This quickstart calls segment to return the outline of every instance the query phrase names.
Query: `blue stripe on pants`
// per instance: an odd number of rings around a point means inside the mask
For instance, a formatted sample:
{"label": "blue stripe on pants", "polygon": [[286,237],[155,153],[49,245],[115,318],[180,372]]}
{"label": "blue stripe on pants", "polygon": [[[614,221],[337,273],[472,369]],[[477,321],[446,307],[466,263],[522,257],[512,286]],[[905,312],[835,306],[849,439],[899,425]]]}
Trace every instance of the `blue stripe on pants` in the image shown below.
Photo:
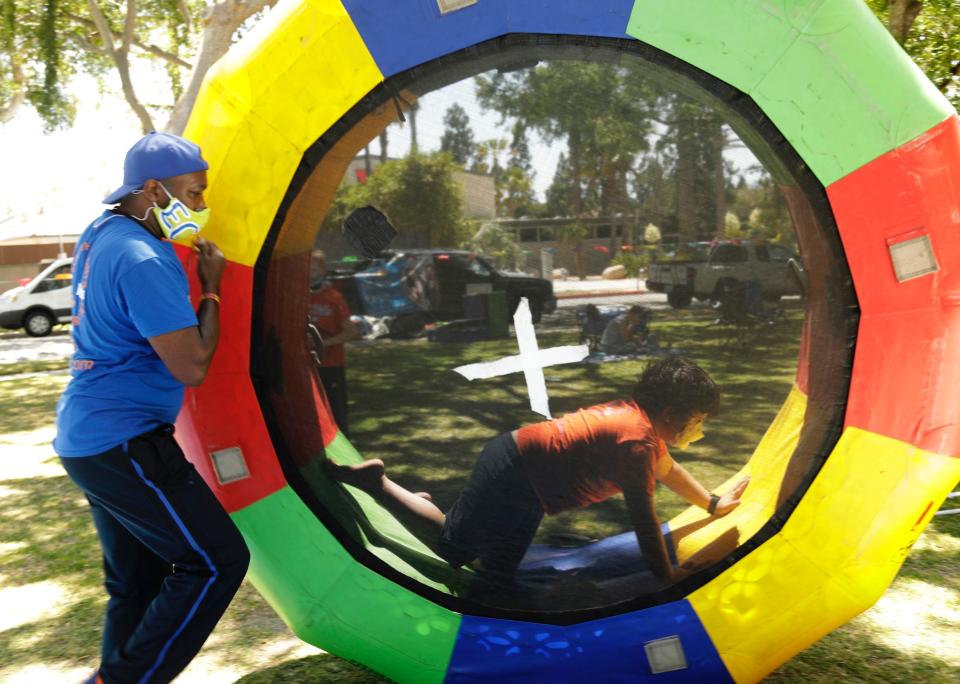
{"label": "blue stripe on pants", "polygon": [[139,680],[139,684],[145,684],[160,666],[174,640],[182,633],[195,614],[203,599],[212,585],[216,582],[218,575],[217,569],[206,552],[197,544],[185,525],[161,490],[145,476],[142,469],[138,463],[132,460],[132,466],[140,477],[150,488],[154,490],[188,542],[205,560],[210,571],[211,575],[196,601],[191,607],[185,619],[165,644],[158,655],[157,659],[149,671]]}

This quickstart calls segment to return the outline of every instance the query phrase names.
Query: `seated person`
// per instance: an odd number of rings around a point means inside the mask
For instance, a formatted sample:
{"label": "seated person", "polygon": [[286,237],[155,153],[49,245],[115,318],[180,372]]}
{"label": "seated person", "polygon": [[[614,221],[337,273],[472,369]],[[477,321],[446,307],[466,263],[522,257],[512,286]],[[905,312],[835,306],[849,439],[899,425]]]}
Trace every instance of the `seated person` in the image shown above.
{"label": "seated person", "polygon": [[634,305],[625,313],[618,316],[610,321],[605,327],[598,346],[599,351],[611,355],[626,355],[638,353],[647,342],[649,317],[647,309],[638,305]]}
{"label": "seated person", "polygon": [[599,502],[622,492],[641,549],[656,577],[664,583],[675,581],[682,575],[672,567],[655,508],[655,485],[657,479],[691,503],[721,517],[737,507],[748,482],[746,478],[721,497],[710,493],[670,456],[667,445],[683,449],[703,436],[704,419],[718,410],[719,392],[707,373],[685,358],[671,357],[647,365],[634,389],[632,398],[581,409],[558,419],[534,424],[500,435],[486,444],[462,493],[445,516],[424,493],[412,493],[386,477],[383,461],[374,459],[355,466],[326,463],[330,477],[364,490],[388,510],[416,537],[455,568],[479,559],[478,572],[489,580],[508,587],[544,516]]}

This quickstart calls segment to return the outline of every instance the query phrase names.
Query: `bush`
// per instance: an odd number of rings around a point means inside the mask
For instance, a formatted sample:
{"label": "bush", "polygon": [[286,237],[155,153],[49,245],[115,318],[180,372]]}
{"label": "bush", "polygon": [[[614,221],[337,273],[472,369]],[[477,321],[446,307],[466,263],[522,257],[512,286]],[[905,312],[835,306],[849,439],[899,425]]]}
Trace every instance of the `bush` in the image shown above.
{"label": "bush", "polygon": [[611,261],[611,265],[624,265],[628,277],[638,277],[640,272],[652,259],[653,250],[646,248],[641,248],[636,251],[621,251],[616,254]]}
{"label": "bush", "polygon": [[484,223],[472,237],[461,245],[465,249],[482,254],[493,260],[497,268],[503,270],[522,270],[524,255],[523,251],[517,243],[512,232],[507,231],[492,223]]}

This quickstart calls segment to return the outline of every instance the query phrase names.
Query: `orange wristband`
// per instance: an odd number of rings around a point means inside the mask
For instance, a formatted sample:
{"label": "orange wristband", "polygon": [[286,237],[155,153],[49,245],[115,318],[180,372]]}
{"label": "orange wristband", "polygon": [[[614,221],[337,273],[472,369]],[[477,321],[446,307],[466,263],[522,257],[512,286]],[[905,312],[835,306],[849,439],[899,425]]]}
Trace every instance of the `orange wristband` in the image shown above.
{"label": "orange wristband", "polygon": [[214,301],[218,304],[220,304],[221,300],[220,296],[214,293],[206,292],[202,294],[201,299]]}

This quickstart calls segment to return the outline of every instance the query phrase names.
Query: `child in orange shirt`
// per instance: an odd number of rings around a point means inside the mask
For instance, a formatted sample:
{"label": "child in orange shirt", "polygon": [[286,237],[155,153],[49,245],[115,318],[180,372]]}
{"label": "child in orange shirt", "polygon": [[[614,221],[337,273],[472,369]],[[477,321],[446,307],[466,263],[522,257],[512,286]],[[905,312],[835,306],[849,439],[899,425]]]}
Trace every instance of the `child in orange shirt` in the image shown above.
{"label": "child in orange shirt", "polygon": [[687,359],[671,357],[648,364],[632,393],[632,398],[584,408],[558,419],[530,425],[492,439],[484,448],[464,489],[446,515],[423,494],[414,494],[387,478],[382,460],[372,459],[354,467],[328,463],[328,471],[335,479],[362,488],[396,516],[416,537],[455,567],[480,559],[480,571],[491,579],[510,580],[534,537],[543,516],[593,504],[622,492],[642,552],[657,577],[665,583],[679,579],[668,555],[653,501],[657,479],[691,503],[721,517],[736,508],[749,480],[745,479],[721,497],[709,492],[669,455],[668,445],[683,449],[703,436],[704,419],[718,412],[719,392],[707,373]]}

